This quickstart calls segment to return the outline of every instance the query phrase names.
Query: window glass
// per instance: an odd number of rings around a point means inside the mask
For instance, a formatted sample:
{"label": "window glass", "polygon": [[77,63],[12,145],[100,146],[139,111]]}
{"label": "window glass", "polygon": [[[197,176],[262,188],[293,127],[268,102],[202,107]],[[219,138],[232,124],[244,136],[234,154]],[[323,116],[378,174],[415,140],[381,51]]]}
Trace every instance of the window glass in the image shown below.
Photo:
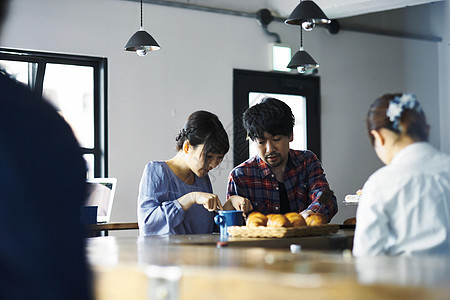
{"label": "window glass", "polygon": [[107,59],[103,57],[97,57],[57,53],[50,53],[27,50],[0,48],[0,66],[8,75],[25,84],[33,91],[43,97],[37,101],[45,100],[52,104],[59,113],[71,127],[81,147],[80,147],[86,161],[88,169],[86,174],[88,178],[108,176],[107,161],[107,149],[106,134],[107,130],[106,117],[107,106],[106,99],[107,95],[106,82]]}
{"label": "window glass", "polygon": [[84,154],[84,156],[83,156],[86,162],[87,168],[87,174],[86,174],[88,179],[96,177],[94,175],[94,162],[95,158],[93,154]]}
{"label": "window glass", "polygon": [[12,77],[18,81],[28,85],[28,62],[1,60],[0,61],[0,68],[4,70]]}
{"label": "window glass", "polygon": [[[301,96],[296,95],[276,94],[249,92],[249,107],[250,107],[260,102],[263,98],[268,97],[272,97],[282,101],[286,103],[290,107],[295,118],[295,122],[293,131],[293,135],[294,139],[290,144],[290,148],[296,150],[303,150],[307,149],[307,136],[306,103],[306,98]],[[256,149],[249,142],[249,151],[250,157],[256,155]]]}
{"label": "window glass", "polygon": [[94,101],[93,97],[94,85],[94,68],[89,66],[82,66],[48,63],[46,66],[43,88],[43,95],[45,99],[52,103],[57,110],[70,125],[81,146],[85,148],[94,148]]}

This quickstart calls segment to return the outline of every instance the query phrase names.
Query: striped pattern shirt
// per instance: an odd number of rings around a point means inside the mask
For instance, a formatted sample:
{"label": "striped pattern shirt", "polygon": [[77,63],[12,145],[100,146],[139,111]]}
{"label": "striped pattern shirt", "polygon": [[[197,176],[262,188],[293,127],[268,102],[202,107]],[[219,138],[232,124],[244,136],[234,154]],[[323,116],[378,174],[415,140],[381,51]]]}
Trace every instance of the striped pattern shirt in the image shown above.
{"label": "striped pattern shirt", "polygon": [[[319,199],[324,189],[329,188],[329,186],[319,160],[313,152],[307,150],[303,151],[291,149],[288,156],[288,160],[284,174],[283,180],[287,193],[291,211],[296,212],[301,212],[307,209],[320,213],[328,217],[328,221],[336,214],[338,209],[335,195],[326,203],[319,203]],[[238,195],[249,199],[253,207],[254,211],[258,211],[264,214],[276,213],[280,213],[280,197],[278,181],[266,163],[258,156],[254,156],[236,167],[231,172],[228,179],[228,183],[227,198],[233,195]]]}

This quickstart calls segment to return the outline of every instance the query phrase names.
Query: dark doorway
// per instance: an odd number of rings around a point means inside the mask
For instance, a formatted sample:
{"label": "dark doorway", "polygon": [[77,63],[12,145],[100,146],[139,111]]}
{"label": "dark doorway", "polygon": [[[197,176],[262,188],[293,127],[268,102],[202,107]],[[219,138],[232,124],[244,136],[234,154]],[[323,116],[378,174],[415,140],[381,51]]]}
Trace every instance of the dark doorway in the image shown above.
{"label": "dark doorway", "polygon": [[[257,97],[266,95],[278,98],[288,97],[294,99],[300,99],[304,104],[304,125],[300,124],[300,127],[304,126],[305,138],[305,148],[314,152],[320,159],[321,151],[320,118],[320,78],[318,77],[279,73],[252,71],[235,69],[233,75],[233,121],[234,146],[233,150],[234,154],[234,167],[249,158],[249,143],[246,137],[246,132],[242,124],[242,114],[248,108],[250,103]],[[296,139],[296,135],[294,131],[294,142]],[[298,112],[293,110],[294,116]],[[290,96],[300,96],[298,98]]]}

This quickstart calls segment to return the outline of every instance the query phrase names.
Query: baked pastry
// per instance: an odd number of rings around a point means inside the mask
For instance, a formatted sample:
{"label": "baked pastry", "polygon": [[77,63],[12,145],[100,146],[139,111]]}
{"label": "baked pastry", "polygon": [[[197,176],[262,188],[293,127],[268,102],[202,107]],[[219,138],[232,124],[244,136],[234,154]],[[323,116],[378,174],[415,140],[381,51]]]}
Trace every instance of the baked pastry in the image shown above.
{"label": "baked pastry", "polygon": [[352,217],[354,218],[349,218],[345,220],[344,219],[343,225],[356,225],[356,217]]}
{"label": "baked pastry", "polygon": [[281,214],[272,214],[268,219],[267,223],[267,227],[291,227],[291,224],[287,217]]}
{"label": "baked pastry", "polygon": [[255,218],[251,219],[247,219],[246,227],[255,227],[266,226],[266,222],[264,222],[264,220],[258,218]]}
{"label": "baked pastry", "polygon": [[296,227],[307,226],[306,222],[302,215],[299,214],[294,212],[290,212],[285,214],[286,218],[290,221],[292,227]]}
{"label": "baked pastry", "polygon": [[273,216],[277,214],[268,214],[266,217],[269,219]]}
{"label": "baked pastry", "polygon": [[253,227],[266,226],[268,220],[266,216],[263,214],[259,212],[253,212],[248,216],[246,224],[248,228],[249,227]]}
{"label": "baked pastry", "polygon": [[311,213],[305,220],[308,226],[315,226],[327,224],[327,218],[323,215],[319,213]]}
{"label": "baked pastry", "polygon": [[248,217],[249,218],[256,217],[263,218],[267,218],[265,215],[259,212],[251,212]]}

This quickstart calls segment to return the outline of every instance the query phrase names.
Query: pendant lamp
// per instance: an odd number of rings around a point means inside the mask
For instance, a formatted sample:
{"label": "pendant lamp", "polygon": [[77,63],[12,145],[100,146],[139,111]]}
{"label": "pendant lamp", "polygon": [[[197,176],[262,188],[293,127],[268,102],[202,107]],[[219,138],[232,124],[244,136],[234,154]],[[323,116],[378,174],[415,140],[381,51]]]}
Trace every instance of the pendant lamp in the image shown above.
{"label": "pendant lamp", "polygon": [[319,66],[315,60],[303,49],[302,31],[300,28],[300,49],[294,55],[288,65],[287,68],[293,69],[297,68],[298,72],[302,74],[311,74],[315,72],[316,72],[319,67]]}
{"label": "pendant lamp", "polygon": [[155,51],[160,49],[160,47],[153,37],[149,33],[144,30],[143,25],[143,13],[142,0],[140,2],[140,30],[133,34],[125,46],[123,50],[130,51],[134,51],[140,56],[144,56],[150,51]]}
{"label": "pendant lamp", "polygon": [[300,2],[290,15],[285,21],[286,24],[295,25],[300,25],[307,31],[311,31],[315,25],[322,25],[329,24],[331,21],[325,14],[322,10],[314,1],[309,0],[305,0]]}

